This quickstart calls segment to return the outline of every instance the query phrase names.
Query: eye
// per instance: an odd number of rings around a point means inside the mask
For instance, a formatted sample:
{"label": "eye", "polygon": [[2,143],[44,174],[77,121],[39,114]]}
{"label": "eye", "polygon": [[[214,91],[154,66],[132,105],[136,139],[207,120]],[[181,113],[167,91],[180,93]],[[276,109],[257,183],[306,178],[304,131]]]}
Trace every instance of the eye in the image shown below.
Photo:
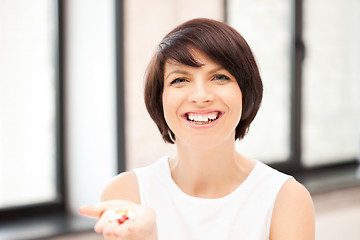
{"label": "eye", "polygon": [[230,77],[227,76],[223,74],[219,74],[214,77],[215,80],[224,81],[230,80]]}
{"label": "eye", "polygon": [[183,78],[178,78],[174,79],[173,81],[171,81],[170,85],[176,85],[186,82],[187,80]]}

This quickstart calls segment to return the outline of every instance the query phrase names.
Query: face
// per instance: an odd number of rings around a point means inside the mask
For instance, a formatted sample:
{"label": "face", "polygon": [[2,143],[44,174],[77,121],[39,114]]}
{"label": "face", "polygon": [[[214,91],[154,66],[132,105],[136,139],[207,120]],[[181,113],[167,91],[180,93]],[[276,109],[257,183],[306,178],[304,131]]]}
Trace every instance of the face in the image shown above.
{"label": "face", "polygon": [[223,67],[214,62],[204,54],[198,51],[194,51],[193,55],[197,61],[201,63],[202,67],[192,67],[184,65],[172,60],[168,60],[165,64],[164,69],[164,87],[162,99],[165,119],[169,127],[175,135],[177,144],[181,143],[194,145],[211,147],[218,143],[226,141],[233,143],[235,140],[235,129],[239,122],[241,117],[242,107],[242,94],[235,78]]}

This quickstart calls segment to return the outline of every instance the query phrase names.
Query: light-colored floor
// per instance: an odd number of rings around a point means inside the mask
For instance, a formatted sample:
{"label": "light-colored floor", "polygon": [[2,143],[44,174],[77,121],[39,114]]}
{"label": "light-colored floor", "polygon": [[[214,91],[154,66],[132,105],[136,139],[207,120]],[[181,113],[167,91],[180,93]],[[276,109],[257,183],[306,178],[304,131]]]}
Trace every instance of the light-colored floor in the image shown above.
{"label": "light-colored floor", "polygon": [[[337,240],[341,239],[348,240],[360,240],[360,187],[357,188],[345,189],[339,191],[313,195],[313,198],[316,211],[316,240]],[[81,234],[54,238],[49,240],[98,240],[103,239],[101,235],[94,233]]]}
{"label": "light-colored floor", "polygon": [[337,240],[341,239],[348,240],[360,240],[360,187],[356,188],[351,188],[333,192],[315,195],[313,197],[316,213],[316,240]]}
{"label": "light-colored floor", "polygon": [[101,240],[103,239],[102,235],[98,234],[97,234],[94,232],[89,232],[91,233],[86,233],[73,235],[67,236],[58,237],[49,239],[50,240]]}

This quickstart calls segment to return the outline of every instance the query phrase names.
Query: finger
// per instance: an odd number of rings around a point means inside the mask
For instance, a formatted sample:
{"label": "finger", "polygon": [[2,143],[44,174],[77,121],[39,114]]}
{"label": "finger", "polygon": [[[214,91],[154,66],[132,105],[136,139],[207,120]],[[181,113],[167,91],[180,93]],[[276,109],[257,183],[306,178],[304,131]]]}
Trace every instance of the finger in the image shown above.
{"label": "finger", "polygon": [[143,206],[142,210],[143,214],[141,217],[138,217],[131,221],[127,221],[126,223],[128,223],[127,228],[128,233],[131,233],[140,231],[141,229],[144,230],[149,230],[149,232],[150,232],[152,228],[156,228],[156,224],[154,220],[152,219],[156,219],[156,214],[154,210],[150,208],[144,208]]}
{"label": "finger", "polygon": [[126,220],[125,222],[120,224],[116,221],[111,221],[100,223],[99,224],[97,227],[97,229],[98,233],[102,233],[106,236],[125,237],[132,233],[133,232],[132,228],[133,222],[132,220]]}
{"label": "finger", "polygon": [[122,226],[116,221],[111,221],[113,222],[108,222],[108,224],[104,227],[103,232],[104,235],[107,236],[112,236],[119,237],[116,234],[116,230],[117,228],[121,228]]}
{"label": "finger", "polygon": [[103,233],[103,232],[107,225],[109,225],[111,222],[107,218],[106,216],[102,216],[97,222],[94,227],[95,232],[99,233]]}
{"label": "finger", "polygon": [[118,237],[125,237],[134,232],[133,229],[134,229],[133,224],[134,226],[134,221],[132,220],[128,220],[123,223],[124,224],[119,224],[117,228],[115,228],[114,233],[115,236]]}
{"label": "finger", "polygon": [[102,214],[106,209],[102,207],[90,205],[87,205],[80,207],[78,211],[82,215],[95,218],[100,218]]}

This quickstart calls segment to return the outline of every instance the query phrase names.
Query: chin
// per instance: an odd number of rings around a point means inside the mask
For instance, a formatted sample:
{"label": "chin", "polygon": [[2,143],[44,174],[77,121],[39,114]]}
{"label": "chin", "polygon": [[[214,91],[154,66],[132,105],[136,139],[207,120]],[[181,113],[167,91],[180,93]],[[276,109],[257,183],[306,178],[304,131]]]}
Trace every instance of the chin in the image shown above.
{"label": "chin", "polygon": [[177,144],[186,143],[183,145],[186,145],[194,149],[203,150],[212,150],[217,147],[222,146],[229,144],[233,145],[235,141],[235,136],[225,136],[227,137],[211,136],[207,135],[201,136],[197,135],[199,136],[191,136],[190,138],[184,139],[178,141],[178,137],[177,140]]}

